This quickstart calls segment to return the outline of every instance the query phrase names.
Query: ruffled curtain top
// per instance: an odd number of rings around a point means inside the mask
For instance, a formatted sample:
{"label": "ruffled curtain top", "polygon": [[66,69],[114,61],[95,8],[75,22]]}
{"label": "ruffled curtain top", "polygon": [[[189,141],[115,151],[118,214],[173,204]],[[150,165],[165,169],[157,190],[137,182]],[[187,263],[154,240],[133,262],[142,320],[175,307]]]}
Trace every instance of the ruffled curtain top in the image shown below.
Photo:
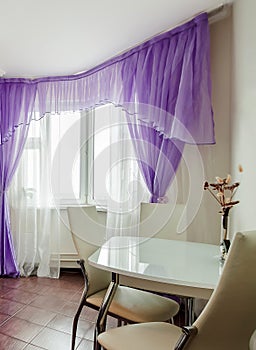
{"label": "ruffled curtain top", "polygon": [[150,40],[84,73],[78,75],[50,77],[35,79],[0,79],[0,101],[1,143],[7,141],[19,125],[28,124],[32,118],[37,118],[33,112],[37,111],[40,118],[47,112],[59,113],[65,111],[90,109],[98,105],[110,102],[117,106],[122,106],[129,114],[142,120],[153,127],[167,138],[180,140],[187,143],[202,144],[214,143],[214,127],[211,100],[211,89],[209,59],[209,39],[208,16],[204,12],[190,21],[174,29],[157,36]]}

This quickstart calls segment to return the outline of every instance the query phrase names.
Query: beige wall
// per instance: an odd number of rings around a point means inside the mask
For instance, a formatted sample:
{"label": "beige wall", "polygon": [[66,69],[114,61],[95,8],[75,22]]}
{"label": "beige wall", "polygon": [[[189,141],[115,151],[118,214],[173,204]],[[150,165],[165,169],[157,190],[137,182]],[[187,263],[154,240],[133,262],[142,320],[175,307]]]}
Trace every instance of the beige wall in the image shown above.
{"label": "beige wall", "polygon": [[232,173],[237,175],[237,164],[242,163],[244,171],[237,197],[241,201],[233,213],[233,231],[256,229],[256,207],[255,203],[256,191],[255,185],[256,177],[256,22],[255,18],[256,10],[256,0],[237,0],[234,4],[233,15],[232,64],[232,88],[231,111],[232,124],[231,127],[231,147]]}
{"label": "beige wall", "polygon": [[[256,207],[255,203],[256,191],[255,185],[256,175],[256,63],[256,23],[255,19],[256,9],[256,0],[237,0],[234,4],[232,52],[232,88],[231,111],[232,120],[231,137],[231,150],[232,170],[234,174],[237,173],[237,164],[242,163],[244,170],[238,195],[240,202],[239,206],[235,208],[232,222],[233,232],[248,230],[256,230]],[[256,330],[255,332],[250,344],[256,344]]]}
{"label": "beige wall", "polygon": [[232,15],[231,11],[229,11],[229,16],[221,20],[210,25],[211,55],[212,94],[212,99],[214,115],[215,127],[216,144],[213,148],[213,166],[214,176],[225,176],[230,170],[230,91],[230,77],[231,45]]}
{"label": "beige wall", "polygon": [[[255,206],[256,189],[254,185],[256,178],[256,54],[256,23],[255,19],[256,9],[256,0],[235,0],[233,6],[232,12],[229,17],[214,23],[210,26],[211,40],[211,54],[212,92],[216,138],[216,145],[211,147],[211,160],[205,162],[208,178],[212,173],[213,180],[215,175],[224,176],[230,172],[234,181],[240,181],[241,183],[235,199],[240,200],[240,204],[233,208],[230,214],[231,224],[230,235],[238,231],[256,229],[256,219]],[[212,238],[218,229],[217,221],[214,212],[215,203],[207,199],[206,208],[206,215],[209,221],[209,229],[212,233]],[[238,169],[240,163],[244,169],[243,174],[239,174]],[[197,220],[201,217],[200,211]]]}
{"label": "beige wall", "polygon": [[[238,231],[249,230],[256,230],[256,206],[255,202],[256,194],[255,182],[256,178],[256,22],[255,18],[256,10],[256,0],[235,0],[233,6],[231,16],[215,23],[210,26],[211,40],[211,54],[212,92],[216,138],[216,145],[211,147],[211,159],[204,161],[208,177],[223,176],[230,172],[234,181],[240,181],[241,183],[235,199],[240,200],[240,204],[233,208],[230,214],[231,224],[230,235]],[[211,199],[206,199],[206,216],[208,220],[208,226],[213,238],[219,227],[214,212],[215,205]],[[238,169],[240,163],[244,169],[243,174],[239,174]],[[201,216],[202,210],[196,219],[198,228]]]}

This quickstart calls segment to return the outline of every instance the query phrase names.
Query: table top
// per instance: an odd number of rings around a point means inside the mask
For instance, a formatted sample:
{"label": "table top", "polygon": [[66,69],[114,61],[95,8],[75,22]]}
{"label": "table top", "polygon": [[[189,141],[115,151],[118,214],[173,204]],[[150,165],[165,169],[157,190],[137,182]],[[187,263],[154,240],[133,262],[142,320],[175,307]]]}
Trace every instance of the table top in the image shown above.
{"label": "table top", "polygon": [[171,289],[166,291],[188,296],[209,298],[218,281],[220,276],[219,247],[215,245],[200,243],[153,238],[133,237],[119,237],[113,237],[108,241],[92,255],[89,258],[89,263],[98,268],[141,280],[159,283],[165,285],[164,289],[162,288],[153,290],[165,291],[166,285],[172,285]]}

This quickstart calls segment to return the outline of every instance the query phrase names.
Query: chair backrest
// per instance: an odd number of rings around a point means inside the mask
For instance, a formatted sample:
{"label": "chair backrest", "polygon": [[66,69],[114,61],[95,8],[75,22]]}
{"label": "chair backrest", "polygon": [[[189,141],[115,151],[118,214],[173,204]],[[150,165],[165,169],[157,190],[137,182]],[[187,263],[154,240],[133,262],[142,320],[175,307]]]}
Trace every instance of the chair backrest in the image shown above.
{"label": "chair backrest", "polygon": [[139,232],[140,236],[145,237],[150,237],[166,239],[181,240],[185,241],[187,238],[187,232],[177,233],[178,225],[183,213],[185,206],[182,204],[176,204],[174,205],[169,203],[165,204],[153,203],[141,203],[140,214],[140,223]]}
{"label": "chair backrest", "polygon": [[236,350],[243,350],[248,349],[251,336],[256,328],[256,231],[241,233],[237,233],[233,241],[218,284],[205,308],[193,325],[198,329],[198,333],[185,348],[191,350],[225,350],[229,349]]}
{"label": "chair backrest", "polygon": [[250,339],[249,348],[251,350],[256,350],[256,330],[255,330]]}
{"label": "chair backrest", "polygon": [[82,207],[68,207],[68,216],[72,237],[80,259],[84,259],[85,263],[85,267],[89,277],[89,287],[88,296],[108,286],[111,279],[111,274],[105,271],[92,267],[88,262],[88,257],[92,254],[103,244],[105,235],[105,229],[106,225],[105,221],[106,217],[103,213],[97,211],[95,206],[86,206]]}

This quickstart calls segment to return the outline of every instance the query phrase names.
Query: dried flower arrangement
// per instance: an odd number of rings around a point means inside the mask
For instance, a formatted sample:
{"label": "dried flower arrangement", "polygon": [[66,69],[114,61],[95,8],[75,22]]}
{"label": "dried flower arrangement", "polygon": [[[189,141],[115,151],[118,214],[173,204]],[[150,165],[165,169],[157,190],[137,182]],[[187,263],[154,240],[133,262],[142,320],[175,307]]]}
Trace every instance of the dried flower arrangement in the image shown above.
{"label": "dried flower arrangement", "polygon": [[[230,209],[240,201],[236,200],[232,200],[235,194],[240,183],[238,182],[231,184],[231,176],[229,175],[225,178],[216,177],[216,183],[208,183],[207,180],[204,184],[204,190],[208,190],[213,197],[217,200],[221,207],[220,213],[222,214],[222,232],[221,236],[222,260],[227,253],[230,245],[230,242],[228,236],[228,217]],[[241,165],[239,165],[239,172],[242,173],[243,169]]]}
{"label": "dried flower arrangement", "polygon": [[[210,184],[206,181],[204,184],[204,190],[208,190],[221,206],[222,209],[221,209],[220,213],[224,214],[226,208],[230,208],[239,203],[239,201],[233,201],[233,198],[240,183],[236,182],[232,184],[230,184],[231,180],[231,176],[229,175],[225,178],[216,177],[217,182],[215,183],[210,183]],[[215,190],[218,193],[214,193]],[[227,195],[228,192],[228,197]]]}

